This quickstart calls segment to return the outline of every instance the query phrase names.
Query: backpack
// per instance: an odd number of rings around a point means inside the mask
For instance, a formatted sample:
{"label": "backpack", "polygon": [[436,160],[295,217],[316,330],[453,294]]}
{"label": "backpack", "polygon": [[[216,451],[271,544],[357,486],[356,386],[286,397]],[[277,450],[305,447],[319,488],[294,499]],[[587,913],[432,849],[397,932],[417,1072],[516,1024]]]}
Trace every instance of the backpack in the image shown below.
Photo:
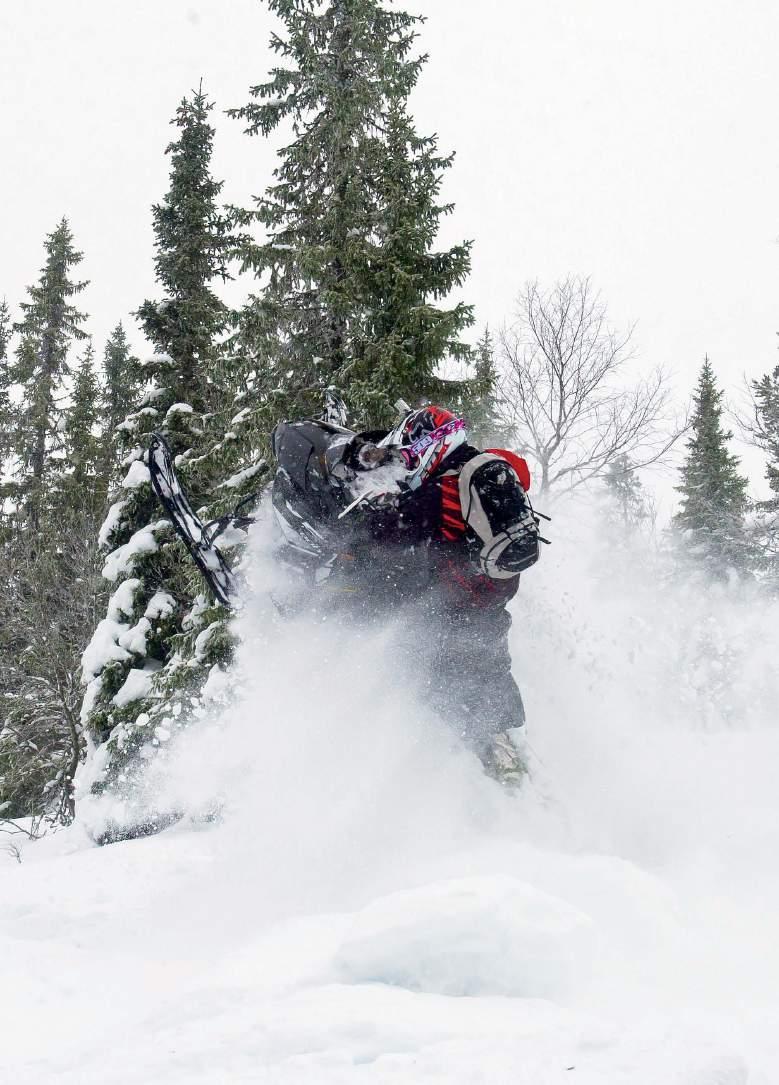
{"label": "backpack", "polygon": [[530,475],[525,461],[515,454],[502,450],[488,450],[473,457],[464,464],[457,479],[459,499],[463,520],[482,544],[478,557],[480,569],[489,578],[499,580],[513,578],[535,563],[539,555],[538,528],[527,495],[530,483]]}

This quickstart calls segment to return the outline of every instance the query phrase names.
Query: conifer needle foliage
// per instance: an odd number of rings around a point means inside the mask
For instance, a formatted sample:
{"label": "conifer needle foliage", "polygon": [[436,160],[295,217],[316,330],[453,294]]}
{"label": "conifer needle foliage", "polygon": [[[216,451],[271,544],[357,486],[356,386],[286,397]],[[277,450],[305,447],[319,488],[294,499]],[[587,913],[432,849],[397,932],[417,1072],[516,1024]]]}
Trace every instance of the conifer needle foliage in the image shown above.
{"label": "conifer needle foliage", "polygon": [[421,19],[372,0],[268,0],[284,29],[270,41],[279,61],[268,81],[251,88],[251,102],[229,113],[245,122],[247,134],[265,136],[283,124],[293,138],[281,151],[273,182],[252,209],[236,214],[245,229],[241,264],[260,279],[260,288],[240,315],[240,345],[257,360],[266,419],[319,413],[328,386],[344,394],[353,412],[352,423],[379,425],[393,418],[393,404],[399,395],[411,401],[441,397],[443,387],[435,372],[444,358],[470,359],[471,351],[459,336],[472,321],[472,309],[460,301],[448,307],[443,303],[465,280],[470,270],[470,242],[439,250],[434,247],[441,221],[453,208],[440,199],[441,183],[453,157],[439,153],[436,138],[417,135],[409,110],[409,98],[427,58],[413,50]]}

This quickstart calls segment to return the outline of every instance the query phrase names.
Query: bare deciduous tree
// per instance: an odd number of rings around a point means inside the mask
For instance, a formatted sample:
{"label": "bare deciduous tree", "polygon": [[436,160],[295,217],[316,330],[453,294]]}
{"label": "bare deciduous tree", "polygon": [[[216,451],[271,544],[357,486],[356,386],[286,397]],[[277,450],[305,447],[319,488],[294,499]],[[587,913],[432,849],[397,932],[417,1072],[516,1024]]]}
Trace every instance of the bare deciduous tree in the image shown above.
{"label": "bare deciduous tree", "polygon": [[669,399],[666,376],[661,369],[628,388],[621,381],[621,371],[631,359],[632,328],[620,334],[607,324],[606,307],[589,278],[569,277],[545,292],[536,281],[526,284],[518,298],[516,320],[500,334],[500,411],[522,454],[535,463],[538,493],[575,488],[600,475],[620,455],[629,456],[637,468],[661,459],[685,429],[668,423],[667,413]]}

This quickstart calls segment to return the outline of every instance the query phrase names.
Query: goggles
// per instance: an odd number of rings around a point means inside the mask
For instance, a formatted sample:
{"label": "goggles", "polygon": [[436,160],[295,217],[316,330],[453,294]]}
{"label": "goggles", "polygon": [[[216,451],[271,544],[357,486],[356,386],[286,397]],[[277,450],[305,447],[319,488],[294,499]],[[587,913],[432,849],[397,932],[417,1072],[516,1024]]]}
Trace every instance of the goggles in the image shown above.
{"label": "goggles", "polygon": [[424,435],[407,446],[399,448],[400,453],[409,469],[413,468],[419,457],[428,449],[452,434],[465,428],[465,420],[455,418],[434,430]]}

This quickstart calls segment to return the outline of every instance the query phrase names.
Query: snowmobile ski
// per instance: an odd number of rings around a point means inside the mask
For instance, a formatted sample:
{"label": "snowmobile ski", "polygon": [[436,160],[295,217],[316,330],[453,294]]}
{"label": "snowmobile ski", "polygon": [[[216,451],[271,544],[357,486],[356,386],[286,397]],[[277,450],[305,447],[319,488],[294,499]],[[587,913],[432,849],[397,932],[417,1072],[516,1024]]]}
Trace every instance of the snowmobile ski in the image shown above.
{"label": "snowmobile ski", "polygon": [[[176,474],[172,451],[164,438],[159,434],[153,434],[149,447],[148,464],[153,488],[176,532],[199,569],[216,599],[224,606],[232,606],[237,593],[237,579],[215,542],[216,538],[230,525],[247,527],[252,518],[239,515],[241,505],[231,514],[204,525],[193,510]],[[246,505],[253,497],[240,504]]]}

